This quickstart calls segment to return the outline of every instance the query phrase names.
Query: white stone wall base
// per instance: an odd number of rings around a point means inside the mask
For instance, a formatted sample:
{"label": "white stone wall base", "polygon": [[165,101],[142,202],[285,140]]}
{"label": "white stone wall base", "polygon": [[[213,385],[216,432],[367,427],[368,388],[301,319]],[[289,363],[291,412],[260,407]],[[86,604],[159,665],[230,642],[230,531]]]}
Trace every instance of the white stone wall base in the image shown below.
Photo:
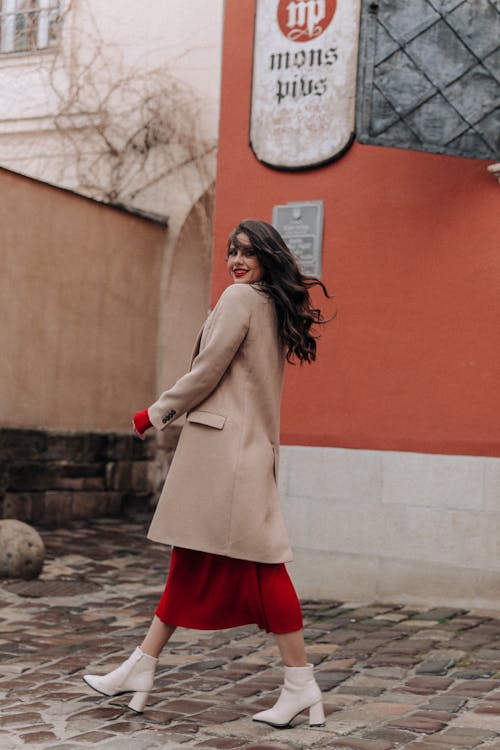
{"label": "white stone wall base", "polygon": [[280,473],[280,492],[296,558],[288,568],[301,598],[327,598],[340,600],[377,601],[476,608],[500,609],[500,459],[494,458],[288,446],[282,446]]}

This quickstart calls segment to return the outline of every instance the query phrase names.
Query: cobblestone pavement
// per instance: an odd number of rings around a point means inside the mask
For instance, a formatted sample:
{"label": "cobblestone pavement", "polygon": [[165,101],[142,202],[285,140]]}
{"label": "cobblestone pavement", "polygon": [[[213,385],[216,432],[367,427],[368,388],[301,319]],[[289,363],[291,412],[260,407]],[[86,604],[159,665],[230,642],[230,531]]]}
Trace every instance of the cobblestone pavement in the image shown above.
{"label": "cobblestone pavement", "polygon": [[92,747],[113,750],[204,748],[254,750],[302,750],[306,748],[344,748],[352,750],[445,750],[474,748],[500,750],[500,612],[413,608],[392,603],[304,602],[309,657],[317,666],[317,678],[324,692],[327,720],[325,728],[309,729],[305,713],[295,720],[293,729],[277,730],[251,721],[251,714],[274,703],[282,677],[272,637],[251,626],[216,632],[179,630],[161,656],[159,673],[146,711],[140,716],[127,709],[125,697],[101,698],[83,683],[81,677],[85,668],[104,673],[122,661],[140,641],[163,587],[167,563],[166,548],[145,541],[146,518],[134,520],[103,519],[75,524],[69,529],[41,530],[48,551],[43,576],[36,582],[3,582],[0,588],[0,657],[2,665],[0,684],[0,750],[23,748],[70,750]]}

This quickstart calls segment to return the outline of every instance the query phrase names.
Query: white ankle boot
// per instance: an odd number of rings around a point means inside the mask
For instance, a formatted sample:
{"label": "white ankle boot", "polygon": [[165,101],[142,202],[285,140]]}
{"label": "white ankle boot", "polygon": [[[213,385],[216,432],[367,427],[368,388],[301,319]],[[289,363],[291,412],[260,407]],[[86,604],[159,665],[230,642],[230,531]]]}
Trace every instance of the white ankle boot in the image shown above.
{"label": "white ankle boot", "polygon": [[108,696],[114,696],[126,692],[135,692],[128,706],[139,714],[143,711],[152,687],[158,659],[144,653],[138,646],[130,657],[117,668],[106,675],[84,675],[83,679],[89,686],[98,692]]}
{"label": "white ankle boot", "polygon": [[304,710],[309,709],[309,726],[323,726],[325,720],[320,689],[313,676],[313,664],[308,664],[304,667],[284,667],[284,684],[277,702],[272,708],[258,713],[253,716],[254,721],[266,723],[277,728],[283,728],[289,725],[292,719]]}

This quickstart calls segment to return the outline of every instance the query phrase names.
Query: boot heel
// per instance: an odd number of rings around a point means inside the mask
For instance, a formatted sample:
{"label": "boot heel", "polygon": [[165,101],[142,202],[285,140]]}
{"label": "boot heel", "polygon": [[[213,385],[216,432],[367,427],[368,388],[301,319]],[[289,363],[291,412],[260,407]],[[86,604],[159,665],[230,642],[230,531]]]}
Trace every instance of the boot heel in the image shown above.
{"label": "boot heel", "polygon": [[325,726],[325,717],[324,712],[323,705],[321,701],[320,701],[309,708],[309,723],[311,727],[321,726]]}
{"label": "boot heel", "polygon": [[149,696],[149,692],[135,692],[131,700],[128,705],[129,708],[138,713],[142,713],[143,712]]}

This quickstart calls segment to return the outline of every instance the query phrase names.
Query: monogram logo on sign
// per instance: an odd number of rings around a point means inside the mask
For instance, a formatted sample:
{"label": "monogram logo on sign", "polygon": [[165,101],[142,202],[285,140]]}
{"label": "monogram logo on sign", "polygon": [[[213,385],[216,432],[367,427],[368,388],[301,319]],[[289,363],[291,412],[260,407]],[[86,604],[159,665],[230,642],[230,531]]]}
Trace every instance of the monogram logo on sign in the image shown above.
{"label": "monogram logo on sign", "polygon": [[362,0],[256,0],[250,144],[257,158],[267,165],[285,169],[302,169],[320,165],[339,157],[354,140],[354,108],[360,5]]}
{"label": "monogram logo on sign", "polygon": [[336,0],[280,0],[277,13],[279,26],[283,34],[289,39],[296,42],[307,42],[321,35],[329,25],[335,12],[337,4]]}

